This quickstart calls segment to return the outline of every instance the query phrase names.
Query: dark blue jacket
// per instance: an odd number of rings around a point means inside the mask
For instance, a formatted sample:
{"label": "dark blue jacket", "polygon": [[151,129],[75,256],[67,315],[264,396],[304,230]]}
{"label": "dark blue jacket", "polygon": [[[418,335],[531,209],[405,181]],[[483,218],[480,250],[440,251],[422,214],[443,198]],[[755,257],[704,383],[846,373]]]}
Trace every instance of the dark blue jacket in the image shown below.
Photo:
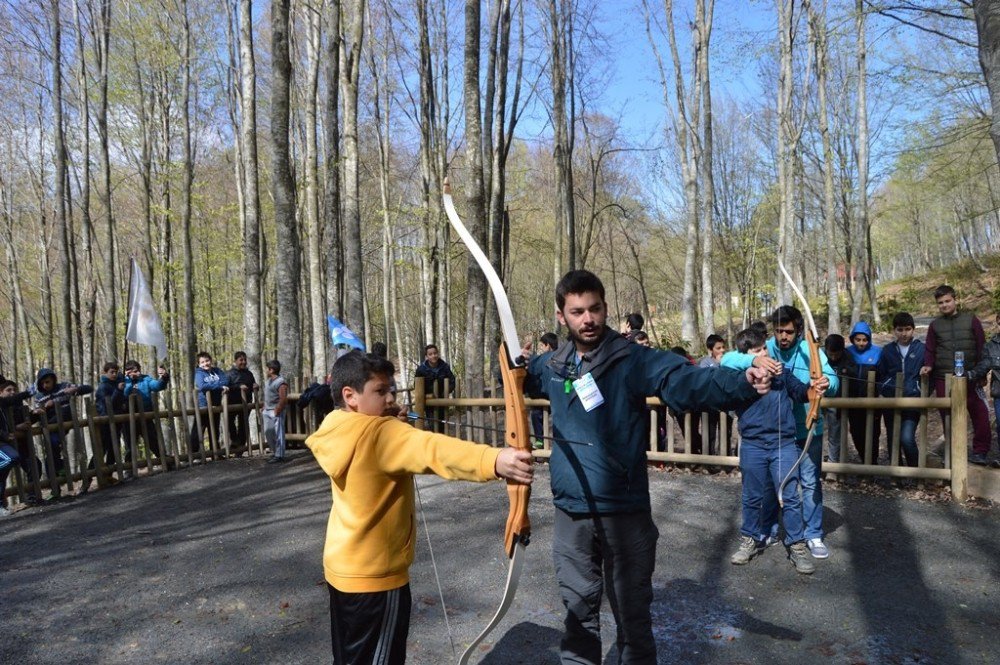
{"label": "dark blue jacket", "polygon": [[128,412],[128,407],[125,393],[119,389],[117,381],[112,381],[106,376],[101,375],[98,387],[95,392],[95,403],[97,414],[101,416],[106,416],[108,415],[106,398],[110,398],[113,412],[112,414],[120,414]]}
{"label": "dark blue jacket", "polygon": [[920,397],[920,378],[919,373],[924,361],[925,347],[924,343],[918,339],[914,339],[909,346],[907,356],[904,360],[900,353],[899,344],[893,342],[883,347],[878,365],[876,378],[880,395],[886,397],[894,397],[896,389],[896,378],[899,371],[904,373],[903,397]]}
{"label": "dark blue jacket", "polygon": [[[551,402],[554,443],[549,463],[553,498],[556,507],[573,514],[606,514],[628,512],[648,512],[650,508],[646,455],[649,444],[648,414],[645,403],[646,397],[659,397],[676,412],[705,409],[726,410],[756,399],[757,394],[742,372],[725,369],[708,369],[695,367],[676,354],[630,343],[615,331],[607,329],[598,347],[586,355],[578,369],[575,345],[568,341],[552,352],[534,357],[529,364],[528,393],[535,396],[546,396]],[[591,373],[604,399],[603,404],[587,413],[568,380]]]}
{"label": "dark blue jacket", "polygon": [[796,443],[797,428],[794,404],[808,402],[808,385],[801,381],[790,372],[786,371],[781,374],[773,377],[770,392],[755,402],[736,408],[741,442],[751,442],[757,445],[777,447],[779,443]]}
{"label": "dark blue jacket", "polygon": [[[142,403],[143,411],[153,411],[152,393],[164,390],[167,386],[169,382],[169,375],[165,375],[162,379],[154,378],[146,374],[142,374],[134,379],[126,377],[124,382],[125,384],[124,393],[126,397],[136,392],[140,395]],[[219,405],[218,401],[213,394],[214,405]]]}
{"label": "dark blue jacket", "polygon": [[854,361],[857,367],[854,376],[849,380],[848,389],[848,395],[852,397],[861,397],[866,395],[867,387],[865,383],[869,371],[876,371],[882,349],[871,343],[872,335],[870,326],[865,321],[858,321],[850,332],[849,339],[858,334],[862,334],[868,338],[869,346],[861,352],[851,343],[847,344],[846,351]]}
{"label": "dark blue jacket", "polygon": [[212,393],[213,406],[220,406],[222,402],[222,388],[228,385],[228,380],[225,372],[215,366],[206,371],[199,367],[195,369],[194,378],[195,387],[198,393],[198,407],[207,407],[207,402],[206,393]]}
{"label": "dark blue jacket", "polygon": [[[51,401],[55,404],[52,410],[46,412],[46,417],[50,425],[60,419],[67,423],[72,421],[72,412],[70,406],[70,401],[74,395],[66,393],[69,388],[74,388],[74,384],[66,382],[56,383],[52,390],[46,392],[41,390],[39,386],[44,379],[50,376],[56,377],[55,372],[48,368],[42,368],[38,371],[32,393],[34,408],[41,408]],[[93,388],[88,385],[76,385],[77,391],[75,395],[83,395],[93,393]]]}

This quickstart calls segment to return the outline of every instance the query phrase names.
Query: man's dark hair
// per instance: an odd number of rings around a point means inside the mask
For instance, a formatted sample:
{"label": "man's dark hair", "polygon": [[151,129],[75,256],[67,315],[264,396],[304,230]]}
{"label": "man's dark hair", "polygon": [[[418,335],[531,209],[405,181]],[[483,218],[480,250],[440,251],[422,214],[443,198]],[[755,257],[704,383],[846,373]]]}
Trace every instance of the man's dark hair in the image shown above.
{"label": "man's dark hair", "polygon": [[280,373],[281,367],[281,363],[277,360],[270,360],[266,363],[265,367],[274,371],[276,375]]}
{"label": "man's dark hair", "polygon": [[102,373],[106,373],[112,369],[118,370],[119,366],[117,362],[113,361],[108,361],[103,364]]}
{"label": "man's dark hair", "polygon": [[756,321],[750,324],[749,328],[761,332],[766,338],[768,331],[767,324],[762,321]]}
{"label": "man's dark hair", "polygon": [[201,351],[197,354],[196,358],[199,362],[202,358],[208,358],[206,359],[212,360],[212,355],[205,351]]}
{"label": "man's dark hair", "polygon": [[892,324],[894,328],[901,327],[915,327],[915,322],[913,316],[906,312],[900,312],[894,316]]}
{"label": "man's dark hair", "polygon": [[436,344],[432,343],[425,345],[424,350],[425,354],[431,349],[439,350],[439,348]]}
{"label": "man's dark hair", "polygon": [[639,313],[629,313],[625,318],[629,329],[633,331],[638,331],[642,329],[644,324],[644,317]]}
{"label": "man's dark hair", "polygon": [[830,334],[825,338],[824,347],[828,352],[841,353],[845,350],[846,346],[845,338],[841,335],[837,334]]}
{"label": "man's dark hair", "polygon": [[746,353],[755,348],[763,346],[766,340],[766,334],[753,327],[751,327],[738,332],[735,337],[735,345],[737,350],[741,353]]}
{"label": "man's dark hair", "polygon": [[247,359],[247,354],[243,351],[237,351],[234,355],[234,361],[242,359]]}
{"label": "man's dark hair", "polygon": [[383,358],[387,358],[387,345],[381,341],[377,341],[372,344],[371,354]]}
{"label": "man's dark hair", "polygon": [[557,308],[562,312],[568,294],[581,294],[589,292],[597,292],[602,303],[605,299],[605,289],[600,279],[594,274],[586,270],[574,270],[565,274],[560,280],[556,287],[556,300]]}
{"label": "man's dark hair", "polygon": [[801,333],[803,329],[803,317],[800,311],[796,307],[789,305],[782,305],[775,310],[772,314],[771,319],[772,326],[776,328],[781,325],[785,325],[791,323],[794,325],[796,332]]}
{"label": "man's dark hair", "polygon": [[358,350],[353,350],[336,360],[331,370],[331,380],[330,389],[335,405],[342,408],[343,404],[342,391],[344,387],[350,387],[359,392],[363,391],[366,382],[375,376],[383,376],[391,381],[395,371],[393,364],[387,358],[381,358],[372,354],[366,354]]}
{"label": "man's dark hair", "polygon": [[138,371],[142,370],[139,362],[135,360],[130,359],[125,362],[123,366],[124,371],[131,371],[133,370]]}
{"label": "man's dark hair", "polygon": [[725,341],[720,335],[712,334],[707,337],[706,342],[706,346],[707,350],[711,351],[716,344],[720,343],[724,343]]}
{"label": "man's dark hair", "polygon": [[540,343],[547,345],[550,348],[554,350],[558,347],[559,340],[557,334],[550,332],[548,332],[543,334],[540,338]]}
{"label": "man's dark hair", "polygon": [[934,294],[934,299],[936,300],[944,296],[949,295],[955,298],[956,296],[956,292],[954,288],[950,285],[942,284],[935,289]]}

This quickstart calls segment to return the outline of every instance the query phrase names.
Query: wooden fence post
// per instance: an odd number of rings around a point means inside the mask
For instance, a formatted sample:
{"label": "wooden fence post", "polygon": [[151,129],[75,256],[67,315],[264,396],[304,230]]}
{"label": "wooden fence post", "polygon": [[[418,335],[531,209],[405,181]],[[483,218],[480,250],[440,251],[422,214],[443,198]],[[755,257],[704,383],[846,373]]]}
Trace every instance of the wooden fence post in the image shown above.
{"label": "wooden fence post", "polygon": [[951,487],[953,499],[964,503],[968,498],[967,424],[968,420],[967,401],[968,381],[966,377],[954,377],[951,383]]}
{"label": "wooden fence post", "polygon": [[412,408],[418,417],[414,425],[421,430],[426,429],[425,425],[426,409],[425,402],[426,398],[424,382],[422,378],[416,378],[414,382],[412,394]]}
{"label": "wooden fence post", "polygon": [[[901,420],[902,411],[897,408],[893,410],[892,420],[893,426],[893,435],[887,443],[890,455],[890,466],[898,466],[902,455],[905,461],[905,455],[901,450]],[[903,397],[905,376],[903,372],[896,373],[896,384],[894,396],[897,398]]]}

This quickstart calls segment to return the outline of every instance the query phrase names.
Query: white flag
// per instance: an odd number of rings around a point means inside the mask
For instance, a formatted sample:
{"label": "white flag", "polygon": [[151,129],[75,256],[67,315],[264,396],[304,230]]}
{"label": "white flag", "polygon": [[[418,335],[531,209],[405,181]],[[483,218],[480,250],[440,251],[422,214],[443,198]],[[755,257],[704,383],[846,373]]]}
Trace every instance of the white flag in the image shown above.
{"label": "white flag", "polygon": [[150,289],[134,257],[132,263],[132,274],[130,283],[129,306],[129,315],[126,339],[137,343],[156,347],[158,360],[163,361],[167,355],[166,341],[159,318],[154,308]]}

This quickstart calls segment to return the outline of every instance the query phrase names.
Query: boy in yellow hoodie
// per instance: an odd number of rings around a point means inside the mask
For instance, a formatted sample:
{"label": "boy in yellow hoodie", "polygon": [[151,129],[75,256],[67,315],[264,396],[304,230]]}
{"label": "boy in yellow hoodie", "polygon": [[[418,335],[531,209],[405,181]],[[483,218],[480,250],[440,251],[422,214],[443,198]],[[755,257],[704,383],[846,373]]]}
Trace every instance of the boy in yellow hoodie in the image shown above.
{"label": "boy in yellow hoodie", "polygon": [[503,478],[526,484],[533,480],[532,454],[510,448],[499,449],[415,429],[398,418],[399,410],[390,387],[395,368],[387,359],[354,351],[338,359],[333,367],[331,389],[337,407],[305,442],[326,474],[330,476],[333,499],[324,551],[324,567],[330,598],[333,664],[377,663],[404,664],[411,605],[408,570],[414,558],[415,524],[413,475],[434,473],[445,479],[480,481]]}

